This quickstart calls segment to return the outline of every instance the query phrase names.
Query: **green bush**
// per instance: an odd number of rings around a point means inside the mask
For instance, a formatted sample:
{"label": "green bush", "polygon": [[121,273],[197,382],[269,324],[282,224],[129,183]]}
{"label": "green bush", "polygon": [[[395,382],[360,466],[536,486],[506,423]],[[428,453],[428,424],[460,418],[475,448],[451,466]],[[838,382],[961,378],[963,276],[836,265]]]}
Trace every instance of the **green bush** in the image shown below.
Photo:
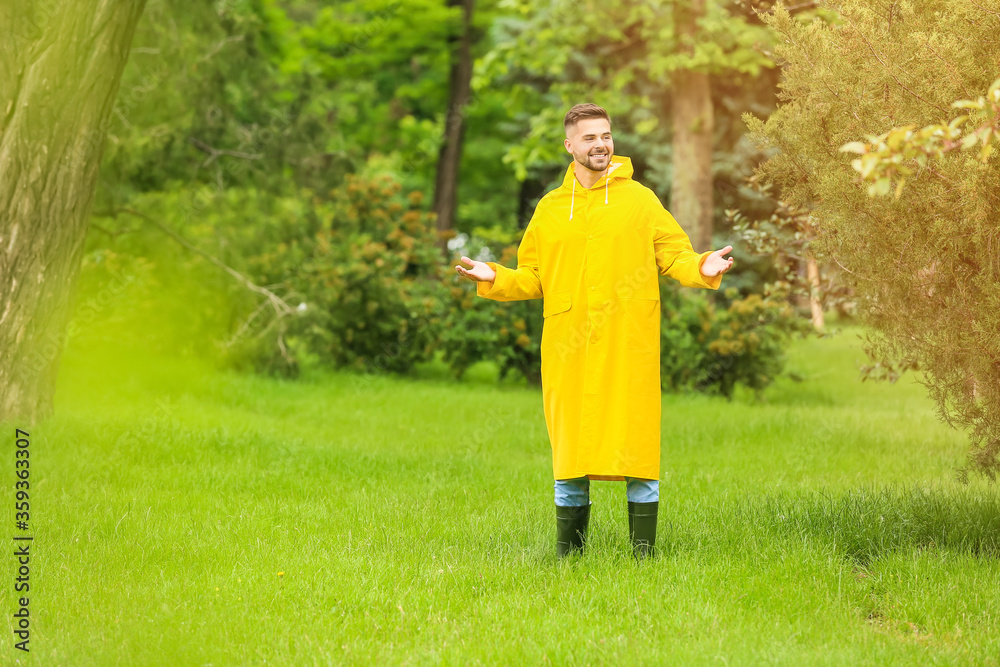
{"label": "green bush", "polygon": [[295,375],[301,366],[322,364],[371,372],[406,372],[433,355],[448,295],[442,280],[443,261],[437,246],[432,215],[422,210],[422,193],[402,194],[400,185],[387,177],[350,177],[324,197],[306,191],[294,197],[262,201],[229,202],[227,209],[255,212],[249,223],[244,216],[237,222],[230,211],[214,222],[214,228],[227,239],[234,258],[252,281],[279,294],[294,311],[279,318],[268,308],[248,312],[245,306],[229,356],[232,364],[262,371]]}
{"label": "green bush", "polygon": [[660,284],[661,306],[661,385],[664,390],[674,392],[698,388],[702,370],[707,358],[707,342],[710,338],[715,320],[715,310],[706,295],[698,292],[693,293],[661,280]]}
{"label": "green bush", "polygon": [[[542,324],[542,300],[499,302],[477,297],[475,285],[457,275],[452,279],[450,304],[439,344],[444,359],[456,376],[460,378],[471,364],[488,359],[496,364],[502,379],[512,372],[519,373],[530,384],[541,385],[540,348]],[[496,261],[505,266],[516,266],[516,246],[508,246]],[[461,257],[455,257],[451,265],[457,265]]]}
{"label": "green bush", "polygon": [[[319,216],[319,228],[309,237],[300,239],[305,251],[298,265],[282,264],[283,277],[306,303],[304,315],[295,320],[287,335],[295,348],[313,353],[321,361],[358,370],[404,372],[432,356],[439,333],[447,293],[442,283],[442,258],[437,246],[432,215],[421,210],[422,196],[418,191],[401,198],[399,185],[388,178],[366,179],[348,176],[345,186],[330,192],[330,200],[314,199]],[[288,255],[298,261],[298,252]]]}
{"label": "green bush", "polygon": [[[93,255],[94,267],[85,264],[83,282],[107,283],[109,272],[129,257],[129,292],[114,301],[128,305],[128,313],[114,310],[114,317],[131,317],[151,341],[163,339],[163,347],[196,347],[209,354],[222,350],[229,365],[268,373],[295,374],[304,366],[324,365],[370,372],[406,372],[439,354],[458,378],[477,361],[495,362],[502,379],[513,373],[536,385],[540,384],[541,300],[498,302],[477,297],[474,285],[451,271],[459,257],[443,263],[431,215],[423,210],[420,193],[402,194],[400,185],[387,177],[354,177],[323,198],[306,191],[287,196],[265,195],[254,190],[231,188],[202,199],[195,211],[178,192],[146,195],[141,209],[156,212],[155,220],[280,298],[289,308],[276,312],[272,302],[196,254],[147,225],[141,234],[120,234],[117,254],[109,249]],[[759,392],[781,371],[784,341],[799,321],[782,295],[734,300],[726,309],[715,305],[705,292],[680,289],[661,280],[662,387],[668,391],[711,391],[730,396],[739,383]],[[497,259],[506,266],[516,266],[516,245],[507,244]],[[112,319],[111,328],[120,333],[126,325]],[[177,298],[163,300],[161,285]]]}
{"label": "green bush", "polygon": [[[992,104],[979,99],[997,78],[996,36],[1000,30],[1000,16],[994,3],[941,0],[893,4],[892,20],[865,0],[845,0],[835,3],[842,20],[835,25],[801,24],[781,8],[760,17],[778,32],[777,54],[784,62],[783,104],[765,121],[746,116],[752,139],[771,156],[757,171],[760,181],[771,184],[791,204],[808,209],[817,235],[816,250],[842,266],[842,277],[855,292],[858,312],[870,330],[866,347],[871,359],[893,377],[900,368],[919,366],[918,381],[925,385],[944,422],[965,431],[970,437],[969,468],[993,479],[1000,475],[1000,265],[996,260],[1000,161],[985,148],[1000,123]],[[944,130],[923,131],[929,125],[953,122],[961,115],[969,117],[962,129],[973,142],[963,151],[957,137],[944,137]],[[941,154],[913,149],[923,138],[943,148]],[[904,176],[907,182],[897,197],[870,195],[893,192]],[[864,180],[853,165],[856,157],[864,173],[877,177],[874,183]]]}
{"label": "green bush", "polygon": [[664,389],[670,391],[694,390],[721,394],[731,399],[737,385],[742,385],[759,394],[784,370],[784,351],[792,334],[810,332],[810,324],[795,312],[788,300],[786,288],[777,287],[763,296],[753,294],[739,300],[736,288],[727,289],[724,296],[731,301],[727,307],[716,307],[705,293],[683,290],[673,285],[661,283],[661,306],[663,317],[661,329],[661,382]]}
{"label": "green bush", "polygon": [[700,368],[699,389],[716,391],[731,399],[736,385],[740,384],[759,394],[784,370],[784,352],[791,336],[796,333],[804,335],[813,331],[810,322],[797,314],[789,302],[787,289],[782,287],[763,296],[755,294],[731,302],[727,309],[717,311],[706,348],[706,357]]}

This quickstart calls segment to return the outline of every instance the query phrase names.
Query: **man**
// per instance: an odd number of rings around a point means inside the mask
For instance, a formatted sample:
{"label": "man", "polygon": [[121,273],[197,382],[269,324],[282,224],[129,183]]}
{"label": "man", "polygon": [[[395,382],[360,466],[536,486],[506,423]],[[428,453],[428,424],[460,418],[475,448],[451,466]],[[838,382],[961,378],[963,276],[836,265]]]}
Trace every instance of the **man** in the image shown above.
{"label": "man", "polygon": [[661,395],[659,274],[668,275],[686,286],[718,289],[722,275],[732,267],[731,246],[715,252],[695,253],[687,236],[651,190],[633,180],[630,158],[615,156],[609,115],[594,103],[574,106],[565,116],[566,150],[574,157],[561,186],[547,193],[539,202],[520,242],[516,269],[464,257],[456,272],[477,282],[477,296],[502,301],[544,298],[541,350],[543,406],[552,451],[557,522],[557,554],[561,557],[583,548],[590,516],[589,480],[626,480],[630,534],[636,558],[650,556],[655,543],[659,488]]}

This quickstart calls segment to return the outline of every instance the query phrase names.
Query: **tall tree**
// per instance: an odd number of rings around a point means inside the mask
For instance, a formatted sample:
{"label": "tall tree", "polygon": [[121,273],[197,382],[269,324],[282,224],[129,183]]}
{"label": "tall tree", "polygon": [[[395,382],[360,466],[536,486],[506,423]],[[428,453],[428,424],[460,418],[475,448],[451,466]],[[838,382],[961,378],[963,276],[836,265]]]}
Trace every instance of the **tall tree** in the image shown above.
{"label": "tall tree", "polygon": [[444,136],[438,159],[433,207],[437,217],[437,228],[442,251],[447,254],[447,238],[454,225],[460,164],[465,126],[465,110],[470,98],[473,63],[472,53],[473,31],[472,22],[475,0],[448,0],[448,6],[462,9],[461,31],[448,37],[452,56],[449,80],[449,99],[445,117]]}
{"label": "tall tree", "polygon": [[[679,68],[673,72],[672,107],[673,144],[671,196],[670,208],[674,216],[684,228],[696,249],[703,251],[711,247],[713,230],[713,189],[712,166],[714,130],[714,119],[709,74],[705,69]],[[693,56],[699,31],[699,21],[705,16],[705,0],[678,0],[674,6],[674,19],[678,51],[688,57]]]}
{"label": "tall tree", "polygon": [[50,414],[66,324],[71,310],[71,297],[79,269],[104,141],[135,29],[146,0],[88,1],[53,0],[49,3],[27,3],[16,0],[1,0],[0,5],[0,28],[4,33],[0,45],[0,149],[0,274],[0,417],[31,422]]}
{"label": "tall tree", "polygon": [[[566,158],[561,142],[563,112],[574,103],[588,101],[602,104],[612,116],[617,151],[627,151],[639,169],[650,168],[650,185],[662,195],[672,192],[671,212],[685,225],[694,243],[707,248],[711,243],[713,207],[713,153],[716,130],[730,129],[715,122],[710,77],[724,75],[728,81],[724,94],[758,95],[761,85],[746,85],[742,92],[737,79],[742,75],[756,77],[775,64],[767,51],[773,36],[753,13],[724,0],[641,0],[624,4],[563,0],[547,3],[516,0],[507,6],[518,10],[497,29],[497,45],[482,61],[483,78],[495,86],[509,86],[507,109],[520,116],[521,131],[503,160],[513,164],[520,180],[546,171],[553,164],[557,175]],[[727,136],[727,144],[739,138]]]}

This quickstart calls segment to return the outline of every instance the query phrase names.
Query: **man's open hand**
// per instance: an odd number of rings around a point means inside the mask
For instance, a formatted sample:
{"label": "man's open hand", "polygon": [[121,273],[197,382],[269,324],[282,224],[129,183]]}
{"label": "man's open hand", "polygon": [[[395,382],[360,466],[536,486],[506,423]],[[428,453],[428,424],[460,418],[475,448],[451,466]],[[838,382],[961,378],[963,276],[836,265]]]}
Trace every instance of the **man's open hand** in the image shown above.
{"label": "man's open hand", "polygon": [[472,268],[468,269],[460,265],[455,267],[458,273],[472,280],[479,282],[490,282],[494,281],[496,274],[494,270],[490,268],[488,264],[470,259],[462,255],[461,259],[463,263],[469,264]]}
{"label": "man's open hand", "polygon": [[703,263],[700,270],[702,275],[706,277],[712,277],[724,274],[732,267],[734,259],[722,257],[733,250],[732,246],[726,246],[725,248],[711,253]]}

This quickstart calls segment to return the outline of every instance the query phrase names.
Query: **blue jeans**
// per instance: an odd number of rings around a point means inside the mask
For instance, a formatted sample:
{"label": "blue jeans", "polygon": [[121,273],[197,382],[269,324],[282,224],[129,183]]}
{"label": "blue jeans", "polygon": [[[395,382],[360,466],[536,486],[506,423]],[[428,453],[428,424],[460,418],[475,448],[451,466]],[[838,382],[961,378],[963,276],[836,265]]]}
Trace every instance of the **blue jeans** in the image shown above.
{"label": "blue jeans", "polygon": [[[555,493],[555,505],[563,507],[585,506],[590,504],[589,496],[590,480],[586,477],[567,479],[568,480],[556,480],[554,485]],[[657,502],[659,497],[659,481],[625,477],[628,500],[632,502]]]}

